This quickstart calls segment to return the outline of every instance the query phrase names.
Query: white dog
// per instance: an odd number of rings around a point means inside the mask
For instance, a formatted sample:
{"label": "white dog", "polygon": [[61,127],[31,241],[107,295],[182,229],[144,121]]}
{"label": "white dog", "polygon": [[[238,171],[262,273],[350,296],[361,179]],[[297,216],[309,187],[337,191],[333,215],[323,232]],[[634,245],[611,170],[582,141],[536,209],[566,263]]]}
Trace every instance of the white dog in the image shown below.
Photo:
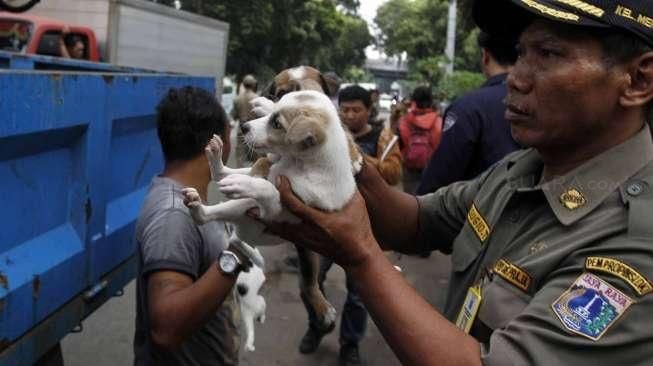
{"label": "white dog", "polygon": [[254,320],[264,323],[265,319],[266,303],[264,298],[258,293],[266,278],[263,271],[258,265],[253,265],[248,272],[240,272],[236,285],[242,317],[245,327],[246,339],[244,348],[248,351],[255,351],[254,340]]}
{"label": "white dog", "polygon": [[[248,217],[245,212],[253,208],[259,208],[261,220],[297,223],[298,219],[282,207],[278,190],[273,183],[281,175],[286,176],[298,197],[310,206],[327,211],[340,210],[352,197],[356,189],[354,176],[361,168],[363,159],[352,140],[342,125],[335,107],[327,96],[317,91],[298,91],[285,94],[277,104],[258,104],[272,114],[248,122],[243,125],[245,143],[258,152],[268,154],[268,158],[259,159],[252,168],[232,169],[224,166],[222,162],[222,141],[215,135],[206,149],[213,180],[217,180],[221,191],[231,200],[211,206],[203,205],[196,190],[190,187],[184,190],[185,200],[194,219],[200,224],[213,220],[225,220],[236,224],[238,237],[254,245],[271,245],[283,242],[280,238],[263,234],[264,225]],[[318,287],[316,270],[311,270],[309,274],[302,273],[301,286],[302,295],[312,306],[325,329],[332,329],[335,323],[336,311],[326,300]]]}

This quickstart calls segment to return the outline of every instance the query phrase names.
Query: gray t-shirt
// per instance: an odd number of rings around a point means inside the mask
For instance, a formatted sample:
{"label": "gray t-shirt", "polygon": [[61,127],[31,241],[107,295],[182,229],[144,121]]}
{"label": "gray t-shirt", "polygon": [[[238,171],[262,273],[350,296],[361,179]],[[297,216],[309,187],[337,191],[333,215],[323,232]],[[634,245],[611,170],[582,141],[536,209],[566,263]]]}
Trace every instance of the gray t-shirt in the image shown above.
{"label": "gray t-shirt", "polygon": [[188,338],[179,349],[169,352],[157,348],[151,343],[147,295],[148,291],[147,278],[150,273],[161,270],[170,270],[187,274],[195,280],[202,276],[209,266],[214,265],[216,258],[227,247],[227,236],[223,222],[212,222],[199,226],[195,224],[188,210],[183,203],[182,186],[172,179],[161,177],[154,177],[142,207],[136,227],[136,236],[139,260],[137,283],[137,309],[136,330],[134,339],[135,365],[238,365],[238,334],[237,329],[239,310],[231,296],[226,299],[213,317],[199,330]]}

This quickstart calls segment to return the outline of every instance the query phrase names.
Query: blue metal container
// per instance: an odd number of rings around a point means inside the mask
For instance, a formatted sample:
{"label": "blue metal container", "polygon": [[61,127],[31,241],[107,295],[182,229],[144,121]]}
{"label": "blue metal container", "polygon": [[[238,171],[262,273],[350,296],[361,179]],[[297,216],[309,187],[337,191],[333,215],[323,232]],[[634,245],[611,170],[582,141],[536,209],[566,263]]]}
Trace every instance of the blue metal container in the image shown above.
{"label": "blue metal container", "polygon": [[163,159],[156,133],[155,106],[170,88],[191,85],[214,91],[215,80],[211,78],[155,73],[103,64],[34,56],[24,56],[0,52],[0,221],[2,225],[0,232],[0,365],[30,365],[68,333],[89,314],[126,285],[135,275],[135,243],[133,235],[135,221],[151,178],[163,169]]}

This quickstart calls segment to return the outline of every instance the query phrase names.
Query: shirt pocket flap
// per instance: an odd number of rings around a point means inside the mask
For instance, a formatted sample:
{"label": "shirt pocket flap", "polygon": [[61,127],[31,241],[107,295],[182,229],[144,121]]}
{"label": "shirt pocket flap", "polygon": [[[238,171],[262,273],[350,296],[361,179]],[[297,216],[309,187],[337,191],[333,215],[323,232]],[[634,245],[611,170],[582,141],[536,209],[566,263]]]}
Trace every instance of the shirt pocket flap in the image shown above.
{"label": "shirt pocket flap", "polygon": [[466,224],[460,234],[454,242],[452,256],[452,268],[454,272],[464,272],[470,265],[470,264],[476,260],[480,254],[483,248],[481,243],[470,227]]}

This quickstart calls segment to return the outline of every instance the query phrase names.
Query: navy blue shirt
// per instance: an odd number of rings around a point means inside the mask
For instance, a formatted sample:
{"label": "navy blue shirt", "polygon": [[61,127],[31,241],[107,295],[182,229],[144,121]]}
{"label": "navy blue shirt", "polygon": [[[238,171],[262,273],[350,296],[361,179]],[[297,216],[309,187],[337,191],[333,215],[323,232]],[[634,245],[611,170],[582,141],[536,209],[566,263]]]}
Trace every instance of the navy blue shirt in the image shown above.
{"label": "navy blue shirt", "polygon": [[521,148],[511,137],[510,126],[504,117],[505,107],[503,101],[507,93],[506,80],[507,74],[501,74],[492,77],[480,88],[459,98],[446,109],[444,116],[443,136],[439,148],[433,155],[422,175],[421,182],[415,194],[421,195],[432,192],[442,187],[457,181],[472,179],[503,158],[506,154]]}

